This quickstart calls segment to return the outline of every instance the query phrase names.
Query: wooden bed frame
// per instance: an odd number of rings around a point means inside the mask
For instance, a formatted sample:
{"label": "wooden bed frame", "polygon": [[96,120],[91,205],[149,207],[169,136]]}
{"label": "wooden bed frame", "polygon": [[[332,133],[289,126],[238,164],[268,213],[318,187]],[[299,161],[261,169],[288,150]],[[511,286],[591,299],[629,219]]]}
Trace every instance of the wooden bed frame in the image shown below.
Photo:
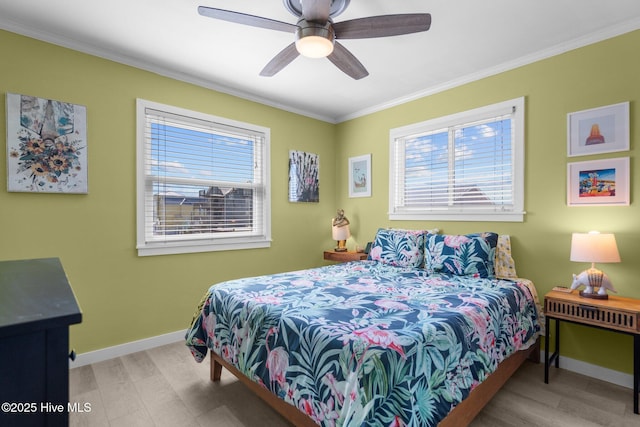
{"label": "wooden bed frame", "polygon": [[[455,407],[437,426],[441,427],[460,427],[468,425],[516,371],[527,358],[536,363],[540,363],[540,338],[535,344],[525,350],[520,351],[512,355],[500,364],[495,372],[473,390],[468,397]],[[281,399],[271,392],[248,378],[233,366],[229,364],[214,352],[210,351],[210,379],[215,382],[220,380],[222,368],[224,367],[245,384],[248,388],[291,423],[298,427],[317,427],[316,423],[302,411]]]}

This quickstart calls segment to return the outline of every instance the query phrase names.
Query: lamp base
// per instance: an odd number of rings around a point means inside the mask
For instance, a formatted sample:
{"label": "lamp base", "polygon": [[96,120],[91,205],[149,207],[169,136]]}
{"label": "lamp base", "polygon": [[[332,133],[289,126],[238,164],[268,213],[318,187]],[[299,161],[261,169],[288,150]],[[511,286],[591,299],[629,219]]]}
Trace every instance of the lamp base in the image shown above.
{"label": "lamp base", "polygon": [[608,294],[600,294],[595,292],[589,293],[585,292],[581,290],[580,292],[579,290],[579,295],[584,298],[586,298],[604,300],[608,299]]}
{"label": "lamp base", "polygon": [[339,240],[337,241],[337,245],[334,249],[335,252],[346,252],[347,250],[346,244],[346,240]]}
{"label": "lamp base", "polygon": [[571,289],[575,289],[581,285],[585,286],[585,289],[579,292],[580,297],[604,300],[608,299],[607,290],[610,290],[616,292],[608,276],[601,271],[597,269],[592,265],[592,267],[582,272],[578,275],[573,274],[573,281]]}

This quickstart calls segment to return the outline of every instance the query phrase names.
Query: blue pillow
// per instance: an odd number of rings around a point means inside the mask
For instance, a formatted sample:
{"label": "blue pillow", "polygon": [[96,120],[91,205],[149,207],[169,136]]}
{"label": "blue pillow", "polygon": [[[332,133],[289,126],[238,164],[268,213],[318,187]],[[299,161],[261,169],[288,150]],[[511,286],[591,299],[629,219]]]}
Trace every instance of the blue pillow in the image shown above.
{"label": "blue pillow", "polygon": [[494,268],[495,252],[498,238],[498,234],[490,232],[461,235],[445,235],[431,234],[427,236],[425,243],[425,268],[429,274],[439,272],[462,276],[469,276],[491,279],[495,277]]}
{"label": "blue pillow", "polygon": [[388,229],[380,228],[377,233],[369,253],[368,259],[399,267],[422,267],[424,259],[423,253],[426,233],[424,230],[412,230]]}

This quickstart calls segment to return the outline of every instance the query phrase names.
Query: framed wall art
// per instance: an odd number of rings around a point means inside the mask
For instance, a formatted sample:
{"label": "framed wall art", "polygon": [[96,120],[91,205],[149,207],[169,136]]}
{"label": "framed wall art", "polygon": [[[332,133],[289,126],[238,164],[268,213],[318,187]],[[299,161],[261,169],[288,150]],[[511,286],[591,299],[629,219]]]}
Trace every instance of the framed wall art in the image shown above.
{"label": "framed wall art", "polygon": [[570,113],[567,117],[568,151],[569,157],[629,150],[629,102]]}
{"label": "framed wall art", "polygon": [[371,197],[371,154],[368,154],[349,158],[349,197]]}
{"label": "framed wall art", "polygon": [[630,204],[630,190],[629,157],[569,163],[567,181],[567,205],[572,206],[625,206]]}
{"label": "framed wall art", "polygon": [[289,202],[319,202],[319,155],[300,151],[289,150]]}
{"label": "framed wall art", "polygon": [[10,192],[76,193],[83,194],[88,193],[87,164],[86,107],[64,102],[24,95],[8,93],[6,96],[7,118],[7,187]]}

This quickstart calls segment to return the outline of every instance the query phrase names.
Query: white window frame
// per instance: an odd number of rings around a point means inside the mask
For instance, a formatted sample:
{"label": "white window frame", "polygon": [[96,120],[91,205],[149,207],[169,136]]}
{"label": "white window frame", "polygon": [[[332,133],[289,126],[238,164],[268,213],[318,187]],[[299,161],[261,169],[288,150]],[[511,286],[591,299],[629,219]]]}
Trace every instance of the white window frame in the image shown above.
{"label": "white window frame", "polygon": [[[389,220],[427,220],[450,221],[479,221],[524,222],[524,173],[525,97],[518,98],[406,126],[390,130],[389,203]],[[404,174],[404,164],[399,146],[403,140],[411,136],[459,126],[500,116],[504,114],[512,114],[512,151],[513,205],[509,209],[490,207],[453,206],[434,208],[408,208],[401,205],[402,181]]]}
{"label": "white window frame", "polygon": [[[137,248],[139,256],[147,256],[259,248],[266,248],[271,246],[270,144],[270,128],[254,125],[142,99],[137,99]],[[149,152],[151,145],[150,138],[146,137],[149,123],[146,117],[147,108],[172,115],[178,115],[189,119],[204,120],[223,129],[229,127],[246,130],[253,134],[260,134],[263,138],[261,157],[262,161],[261,169],[262,173],[260,185],[253,188],[255,194],[262,198],[262,209],[253,214],[262,225],[259,235],[249,235],[222,233],[218,236],[213,237],[209,234],[204,237],[188,234],[166,238],[154,238],[152,232],[153,227],[147,224],[148,218],[153,218],[153,214],[149,215],[149,209],[153,209],[153,178],[150,166],[146,160],[150,158]]]}

